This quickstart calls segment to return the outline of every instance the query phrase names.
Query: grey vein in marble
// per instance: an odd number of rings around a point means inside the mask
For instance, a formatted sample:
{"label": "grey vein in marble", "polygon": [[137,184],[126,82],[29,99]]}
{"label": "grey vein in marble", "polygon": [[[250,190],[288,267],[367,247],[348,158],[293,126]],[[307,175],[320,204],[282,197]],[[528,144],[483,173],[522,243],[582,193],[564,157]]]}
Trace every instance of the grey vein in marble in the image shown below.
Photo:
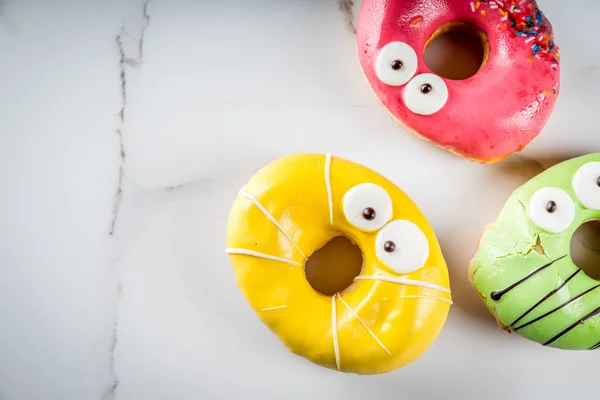
{"label": "grey vein in marble", "polygon": [[[122,34],[118,34],[115,39],[119,56],[118,61],[120,82],[121,104],[119,115],[120,124],[116,131],[119,143],[119,158],[120,160],[116,193],[113,202],[112,219],[109,234],[110,238],[115,236],[115,229],[123,197],[123,180],[126,157],[122,128],[125,121],[125,110],[127,102],[125,60],[126,59],[122,39]],[[119,383],[114,366],[115,362],[115,352],[117,344],[117,328],[118,320],[116,311],[113,320],[111,345],[109,350],[110,354],[109,368],[112,381],[102,397],[103,400],[114,400]],[[121,299],[122,287],[120,280],[117,277],[117,295],[115,301],[115,308],[117,308]],[[110,262],[113,269],[115,262]],[[121,32],[124,32],[122,27]]]}
{"label": "grey vein in marble", "polygon": [[352,33],[352,34],[356,34],[355,16],[354,11],[354,0],[339,0],[339,8],[343,15],[348,31]]}
{"label": "grey vein in marble", "polygon": [[[116,375],[114,367],[115,361],[115,352],[118,340],[117,333],[117,319],[115,313],[115,317],[113,321],[113,325],[112,340],[110,350],[110,363],[109,367],[111,376],[113,377],[113,381],[107,389],[102,397],[103,400],[114,400],[116,395],[116,391],[119,385],[119,380]],[[116,304],[118,305],[120,301],[122,293],[122,286],[119,281],[117,289],[117,293]]]}
{"label": "grey vein in marble", "polygon": [[185,195],[190,194],[194,194],[198,192],[204,192],[212,189],[214,183],[214,179],[202,179],[202,180],[186,182],[178,185],[166,187],[165,190],[170,195],[178,195],[182,194]]}
{"label": "grey vein in marble", "polygon": [[[127,96],[127,79],[126,68],[128,64],[131,67],[137,67],[143,62],[143,52],[144,34],[150,23],[150,16],[148,12],[148,6],[149,0],[145,0],[142,6],[142,13],[143,25],[141,29],[138,45],[138,55],[137,59],[127,57],[125,51],[122,38],[126,28],[122,25],[120,33],[115,38],[118,54],[118,62],[120,85],[120,95],[121,101],[119,113],[119,126],[116,130],[119,146],[119,156],[120,162],[118,175],[117,186],[113,203],[112,218],[109,233],[109,237],[114,237],[116,227],[123,198],[123,182],[126,160],[126,154],[124,141],[123,128],[126,118]],[[118,314],[117,310],[121,300],[123,288],[120,278],[117,276],[117,295],[115,301],[115,313],[113,321],[111,346],[109,350],[110,354],[110,361],[109,368],[112,381],[102,396],[103,400],[112,400],[116,397],[116,393],[120,382],[115,370],[115,353],[118,342]],[[111,263],[114,269],[116,261]]]}
{"label": "grey vein in marble", "polygon": [[117,45],[119,57],[120,84],[121,98],[121,107],[119,112],[120,126],[116,131],[119,140],[120,148],[120,157],[121,163],[119,169],[118,187],[115,196],[113,207],[113,217],[111,222],[109,234],[113,236],[115,231],[115,227],[117,222],[120,206],[122,202],[122,188],[124,169],[126,158],[122,128],[125,121],[125,117],[127,102],[127,92],[126,65],[136,67],[143,62],[143,45],[145,32],[150,23],[150,16],[148,12],[148,8],[149,0],[145,0],[142,6],[142,11],[141,15],[143,22],[138,43],[138,55],[137,59],[126,56],[122,39],[125,26],[121,27],[121,32],[116,36],[115,40]]}
{"label": "grey vein in marble", "polygon": [[127,102],[125,63],[125,54],[120,33],[115,39],[119,54],[119,61],[121,100],[121,107],[119,112],[120,126],[116,131],[119,140],[120,154],[120,161],[118,183],[113,204],[112,217],[109,233],[110,237],[114,235],[120,207],[122,200],[122,185],[126,155],[124,147],[124,143],[123,134],[121,128],[125,120],[125,110]]}
{"label": "grey vein in marble", "polygon": [[141,32],[139,42],[139,63],[141,64],[143,61],[143,45],[145,32],[148,27],[150,23],[150,16],[148,13],[148,6],[149,0],[146,0],[143,5],[142,13],[142,17],[144,21],[144,24],[141,30]]}

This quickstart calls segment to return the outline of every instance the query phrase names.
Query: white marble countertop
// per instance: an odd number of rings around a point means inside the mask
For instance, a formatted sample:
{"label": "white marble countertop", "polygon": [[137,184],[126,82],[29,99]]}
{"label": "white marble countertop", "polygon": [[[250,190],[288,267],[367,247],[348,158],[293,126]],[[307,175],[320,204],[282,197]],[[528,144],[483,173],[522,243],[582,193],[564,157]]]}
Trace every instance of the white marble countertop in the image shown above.
{"label": "white marble countertop", "polygon": [[[600,53],[595,43],[600,0],[538,0],[553,25],[562,51],[562,92],[549,126],[524,152],[497,165],[484,166],[455,157],[401,131],[382,110],[365,82],[356,57],[351,15],[340,10],[337,0],[87,1],[0,0],[0,173],[3,189],[0,201],[0,399],[320,399],[552,399],[596,396],[600,355],[596,352],[566,352],[545,348],[500,330],[467,282],[467,267],[482,228],[493,220],[511,191],[552,161],[599,150]],[[281,156],[300,151],[327,152],[365,164],[395,181],[419,204],[436,230],[449,265],[455,302],[442,334],[424,356],[408,367],[384,376],[361,377],[325,370],[289,353],[253,314],[236,285],[230,263],[223,251],[227,216],[238,188],[260,167]]]}

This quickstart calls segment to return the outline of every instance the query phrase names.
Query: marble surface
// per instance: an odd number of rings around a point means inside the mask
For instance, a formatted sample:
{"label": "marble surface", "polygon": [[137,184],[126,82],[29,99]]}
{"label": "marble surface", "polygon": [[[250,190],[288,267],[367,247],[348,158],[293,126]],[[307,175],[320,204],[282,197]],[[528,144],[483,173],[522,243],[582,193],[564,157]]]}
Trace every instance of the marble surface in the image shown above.
{"label": "marble surface", "polygon": [[[3,185],[0,205],[0,400],[40,399],[351,399],[380,398],[426,399],[548,399],[589,397],[596,392],[598,352],[566,352],[545,348],[500,330],[467,282],[467,267],[482,228],[494,219],[506,198],[516,186],[558,160],[600,149],[597,115],[600,108],[600,54],[594,44],[600,0],[538,1],[553,23],[562,53],[562,92],[549,126],[525,151],[497,165],[483,166],[452,156],[402,131],[388,118],[365,83],[355,53],[353,23],[359,2],[328,0],[150,0],[66,1],[0,0],[0,175]],[[298,151],[327,152],[365,164],[394,180],[419,204],[436,230],[449,265],[455,302],[441,336],[421,359],[404,369],[383,376],[361,377],[321,369],[288,352],[253,314],[237,287],[223,246],[228,211],[239,187],[260,167],[280,156]]]}

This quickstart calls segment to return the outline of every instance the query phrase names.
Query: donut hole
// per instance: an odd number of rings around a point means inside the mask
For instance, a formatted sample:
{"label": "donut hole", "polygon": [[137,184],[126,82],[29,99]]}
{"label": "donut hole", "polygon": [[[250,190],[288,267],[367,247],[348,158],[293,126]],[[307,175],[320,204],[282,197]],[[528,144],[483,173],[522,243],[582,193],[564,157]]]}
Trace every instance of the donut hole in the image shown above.
{"label": "donut hole", "polygon": [[600,281],[600,221],[589,221],[580,226],[573,235],[570,245],[571,257],[576,266],[582,270],[591,278]]}
{"label": "donut hole", "polygon": [[475,25],[466,22],[458,21],[445,24],[438,28],[427,42],[424,51],[424,59],[427,66],[432,72],[441,77],[453,80],[463,80],[474,76],[485,64],[489,55],[489,43],[487,35]]}
{"label": "donut hole", "polygon": [[306,278],[311,287],[320,293],[327,296],[332,296],[348,288],[354,281],[354,280],[361,272],[363,264],[363,256],[360,248],[353,243],[348,238],[339,236],[332,239],[310,256],[305,264],[305,272]]}

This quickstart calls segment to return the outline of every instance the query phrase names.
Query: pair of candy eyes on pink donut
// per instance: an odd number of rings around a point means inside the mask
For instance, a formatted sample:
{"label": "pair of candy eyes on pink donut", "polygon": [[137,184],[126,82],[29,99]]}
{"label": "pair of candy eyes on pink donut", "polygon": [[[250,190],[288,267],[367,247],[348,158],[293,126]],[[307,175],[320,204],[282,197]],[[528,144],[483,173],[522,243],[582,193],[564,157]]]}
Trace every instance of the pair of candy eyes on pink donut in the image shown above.
{"label": "pair of candy eyes on pink donut", "polygon": [[434,74],[426,73],[415,76],[418,68],[418,55],[410,45],[400,41],[389,43],[381,48],[375,63],[375,72],[379,80],[388,86],[399,86],[406,85],[403,96],[404,103],[411,112],[422,115],[431,115],[442,109],[448,100],[449,94],[447,86],[443,79]]}
{"label": "pair of candy eyes on pink donut", "polygon": [[[529,204],[529,216],[534,223],[540,228],[551,233],[561,233],[568,229],[574,221],[576,213],[575,202],[565,190],[555,187],[545,187],[535,192],[532,197]],[[596,211],[600,211],[600,162],[591,162],[580,167],[573,177],[572,182],[572,187],[582,206],[589,210]]]}
{"label": "pair of candy eyes on pink donut", "polygon": [[375,239],[376,253],[377,258],[390,269],[399,274],[406,274],[417,270],[423,267],[429,256],[429,245],[427,237],[417,225],[410,221],[401,219],[390,220],[393,215],[393,204],[390,196],[381,186],[370,183],[365,183],[352,187],[343,197],[343,212],[346,219],[353,227],[368,233],[378,231]]}

